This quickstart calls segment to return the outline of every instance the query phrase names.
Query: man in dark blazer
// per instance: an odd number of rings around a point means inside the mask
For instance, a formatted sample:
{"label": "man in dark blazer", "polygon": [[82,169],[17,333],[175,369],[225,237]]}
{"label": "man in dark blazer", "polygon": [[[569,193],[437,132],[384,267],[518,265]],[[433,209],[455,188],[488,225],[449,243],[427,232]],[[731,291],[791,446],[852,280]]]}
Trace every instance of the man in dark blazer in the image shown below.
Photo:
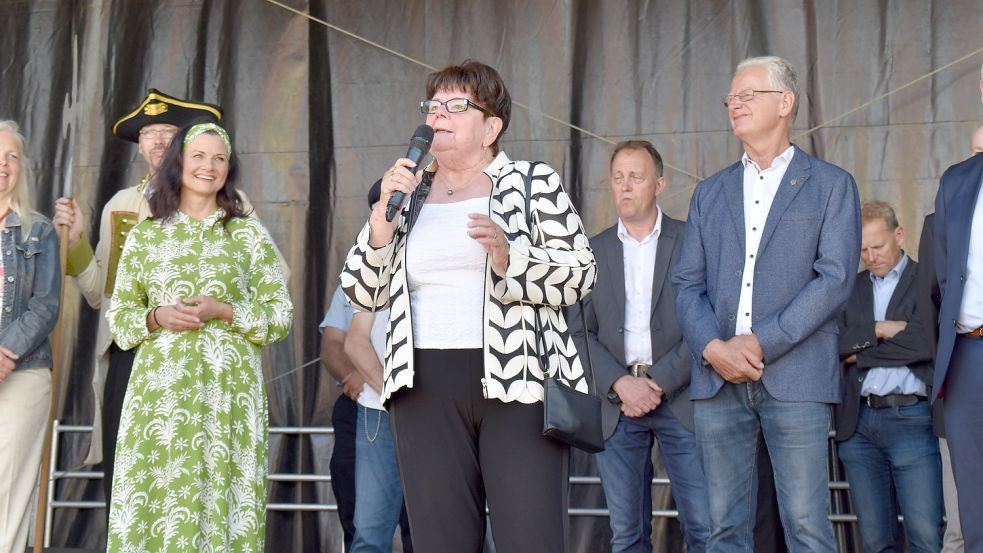
{"label": "man in dark blazer", "polygon": [[862,229],[861,258],[867,270],[859,274],[849,301],[839,319],[840,356],[843,360],[843,400],[834,411],[839,457],[845,466],[865,551],[901,551],[904,547],[897,511],[898,504],[904,517],[904,531],[910,552],[938,553],[942,547],[943,513],[941,466],[938,442],[933,432],[930,398],[933,369],[933,332],[921,310],[935,311],[920,295],[917,263],[903,252],[904,233],[891,206],[883,202],[867,202],[861,208]]}
{"label": "man in dark blazer", "polygon": [[[949,168],[942,176],[935,204],[934,248],[936,269],[941,295],[938,344],[933,389],[937,397],[944,396],[945,429],[958,493],[959,510],[966,553],[983,553],[983,512],[983,381],[983,196],[980,192],[983,175],[983,154],[978,154]],[[980,92],[983,100],[983,69],[981,69]]]}
{"label": "man in dark blazer", "polygon": [[[661,156],[649,142],[636,140],[618,143],[610,160],[611,187],[619,217],[618,223],[590,239],[598,264],[597,284],[583,303],[596,387],[602,399],[602,419],[606,450],[595,455],[610,515],[612,553],[651,553],[652,476],[651,449],[657,438],[689,552],[704,552],[709,531],[707,489],[693,431],[693,411],[688,391],[691,355],[676,322],[673,291],[667,278],[682,242],[683,223],[664,215],[657,205],[657,195],[666,187]],[[570,319],[583,358],[587,357],[578,316]]]}
{"label": "man in dark blazer", "polygon": [[692,195],[684,239],[672,277],[677,296],[677,318],[694,357],[690,392],[694,402],[695,427],[710,491],[711,533],[707,551],[752,551],[753,500],[759,437],[763,433],[774,471],[782,519],[790,551],[835,552],[832,525],[829,519],[828,433],[831,427],[830,404],[838,403],[841,397],[836,318],[855,281],[860,242],[859,200],[855,180],[842,169],[814,158],[790,143],[789,134],[797,104],[797,78],[790,64],[779,57],[747,59],[739,65],[724,101],[734,133],[743,142],[743,159],[699,184]]}

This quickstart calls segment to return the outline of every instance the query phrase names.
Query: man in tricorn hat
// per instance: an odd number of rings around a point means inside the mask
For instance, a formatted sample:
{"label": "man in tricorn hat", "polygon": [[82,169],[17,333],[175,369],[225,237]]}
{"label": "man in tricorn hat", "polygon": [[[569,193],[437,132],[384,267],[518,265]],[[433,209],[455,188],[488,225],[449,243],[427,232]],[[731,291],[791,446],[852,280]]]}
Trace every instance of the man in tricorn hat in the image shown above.
{"label": "man in tricorn hat", "polygon": [[[98,242],[94,251],[84,235],[85,221],[75,199],[61,198],[56,201],[54,224],[69,226],[69,250],[66,272],[74,281],[90,306],[100,311],[95,349],[96,361],[92,384],[95,395],[92,440],[85,464],[103,463],[104,473],[103,482],[108,511],[113,473],[116,441],[124,398],[136,350],[122,351],[113,342],[105,316],[113,290],[117,266],[127,234],[137,224],[151,216],[147,198],[152,191],[148,183],[159,169],[164,153],[172,138],[181,127],[196,121],[218,122],[222,116],[222,109],[215,105],[184,100],[150,89],[147,96],[136,109],[119,119],[112,128],[117,137],[138,144],[138,151],[148,165],[148,173],[135,185],[118,191],[103,208]],[[247,213],[253,210],[244,194],[242,198]]]}

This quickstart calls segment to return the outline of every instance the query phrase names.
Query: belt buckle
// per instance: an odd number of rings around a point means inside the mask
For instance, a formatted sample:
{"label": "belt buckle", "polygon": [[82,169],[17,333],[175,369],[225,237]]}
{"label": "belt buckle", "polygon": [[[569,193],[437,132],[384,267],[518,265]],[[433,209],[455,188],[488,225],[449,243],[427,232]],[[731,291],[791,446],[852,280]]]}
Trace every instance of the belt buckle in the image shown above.
{"label": "belt buckle", "polygon": [[872,403],[871,398],[875,396],[872,395],[866,395],[868,396],[864,396],[864,400],[867,407],[872,408],[876,408]]}
{"label": "belt buckle", "polygon": [[629,366],[629,370],[630,374],[634,377],[647,377],[647,371],[650,366],[642,363],[637,363]]}

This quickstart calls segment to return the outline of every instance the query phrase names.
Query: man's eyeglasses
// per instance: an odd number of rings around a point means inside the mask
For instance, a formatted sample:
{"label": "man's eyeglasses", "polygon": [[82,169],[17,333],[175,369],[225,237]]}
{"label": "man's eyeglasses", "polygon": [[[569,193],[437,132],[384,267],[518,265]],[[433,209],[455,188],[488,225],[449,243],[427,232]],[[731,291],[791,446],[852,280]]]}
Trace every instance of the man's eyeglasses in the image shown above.
{"label": "man's eyeglasses", "polygon": [[737,99],[744,104],[753,100],[756,94],[763,93],[782,93],[785,91],[777,90],[761,90],[747,89],[734,94],[725,95],[722,102],[725,107],[729,107],[731,100]]}
{"label": "man's eyeglasses", "polygon": [[473,102],[466,98],[452,98],[445,101],[441,101],[434,99],[423,100],[420,104],[422,114],[435,114],[442,104],[448,113],[458,113],[466,111],[472,107],[490,116],[494,115],[488,110]]}
{"label": "man's eyeglasses", "polygon": [[143,129],[139,131],[140,138],[155,139],[159,136],[164,140],[170,140],[176,135],[176,131],[168,129]]}

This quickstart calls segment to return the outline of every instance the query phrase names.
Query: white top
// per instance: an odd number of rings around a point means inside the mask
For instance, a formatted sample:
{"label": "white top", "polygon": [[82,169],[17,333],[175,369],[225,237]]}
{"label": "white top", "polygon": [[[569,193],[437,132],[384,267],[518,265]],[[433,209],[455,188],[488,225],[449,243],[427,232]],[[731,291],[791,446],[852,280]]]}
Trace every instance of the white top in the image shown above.
{"label": "white top", "polygon": [[[370,342],[374,349],[382,365],[385,366],[385,350],[387,327],[390,311],[387,309],[375,313],[373,324],[370,331]],[[357,400],[358,404],[371,409],[384,410],[380,395],[367,382],[363,384],[363,389]]]}
{"label": "white top", "polygon": [[482,246],[468,235],[469,213],[489,214],[489,197],[479,197],[452,203],[425,203],[407,240],[406,251],[406,271],[409,288],[414,347],[425,349],[459,349],[483,347],[483,316],[486,255]]}
{"label": "white top", "polygon": [[[957,332],[962,333],[973,331],[983,325],[983,193],[977,195],[972,222],[968,251],[964,289],[957,321]],[[958,278],[958,275],[948,275],[948,278]]]}
{"label": "white top", "polygon": [[[905,366],[899,367],[875,367],[869,369],[861,387],[861,396],[867,396],[871,395],[882,396],[892,394],[908,394],[927,395],[926,384],[920,380]],[[898,283],[908,263],[908,258],[905,254],[901,259],[883,279],[870,273],[873,291],[873,303],[875,321],[881,321],[886,320],[886,311]]]}
{"label": "white top", "polygon": [[639,363],[652,364],[652,347],[650,328],[653,276],[659,236],[661,231],[662,213],[658,208],[657,220],[651,233],[639,241],[630,235],[619,217],[617,234],[623,245],[623,258],[625,281],[625,295],[624,338],[625,360],[628,365]]}
{"label": "white top", "polygon": [[751,333],[753,308],[752,304],[754,284],[754,272],[757,254],[765,224],[774,198],[794,154],[794,147],[790,147],[772,161],[771,167],[762,170],[745,152],[741,160],[744,166],[743,193],[745,232],[745,262],[742,277],[741,293],[738,306],[735,335],[746,335]]}

